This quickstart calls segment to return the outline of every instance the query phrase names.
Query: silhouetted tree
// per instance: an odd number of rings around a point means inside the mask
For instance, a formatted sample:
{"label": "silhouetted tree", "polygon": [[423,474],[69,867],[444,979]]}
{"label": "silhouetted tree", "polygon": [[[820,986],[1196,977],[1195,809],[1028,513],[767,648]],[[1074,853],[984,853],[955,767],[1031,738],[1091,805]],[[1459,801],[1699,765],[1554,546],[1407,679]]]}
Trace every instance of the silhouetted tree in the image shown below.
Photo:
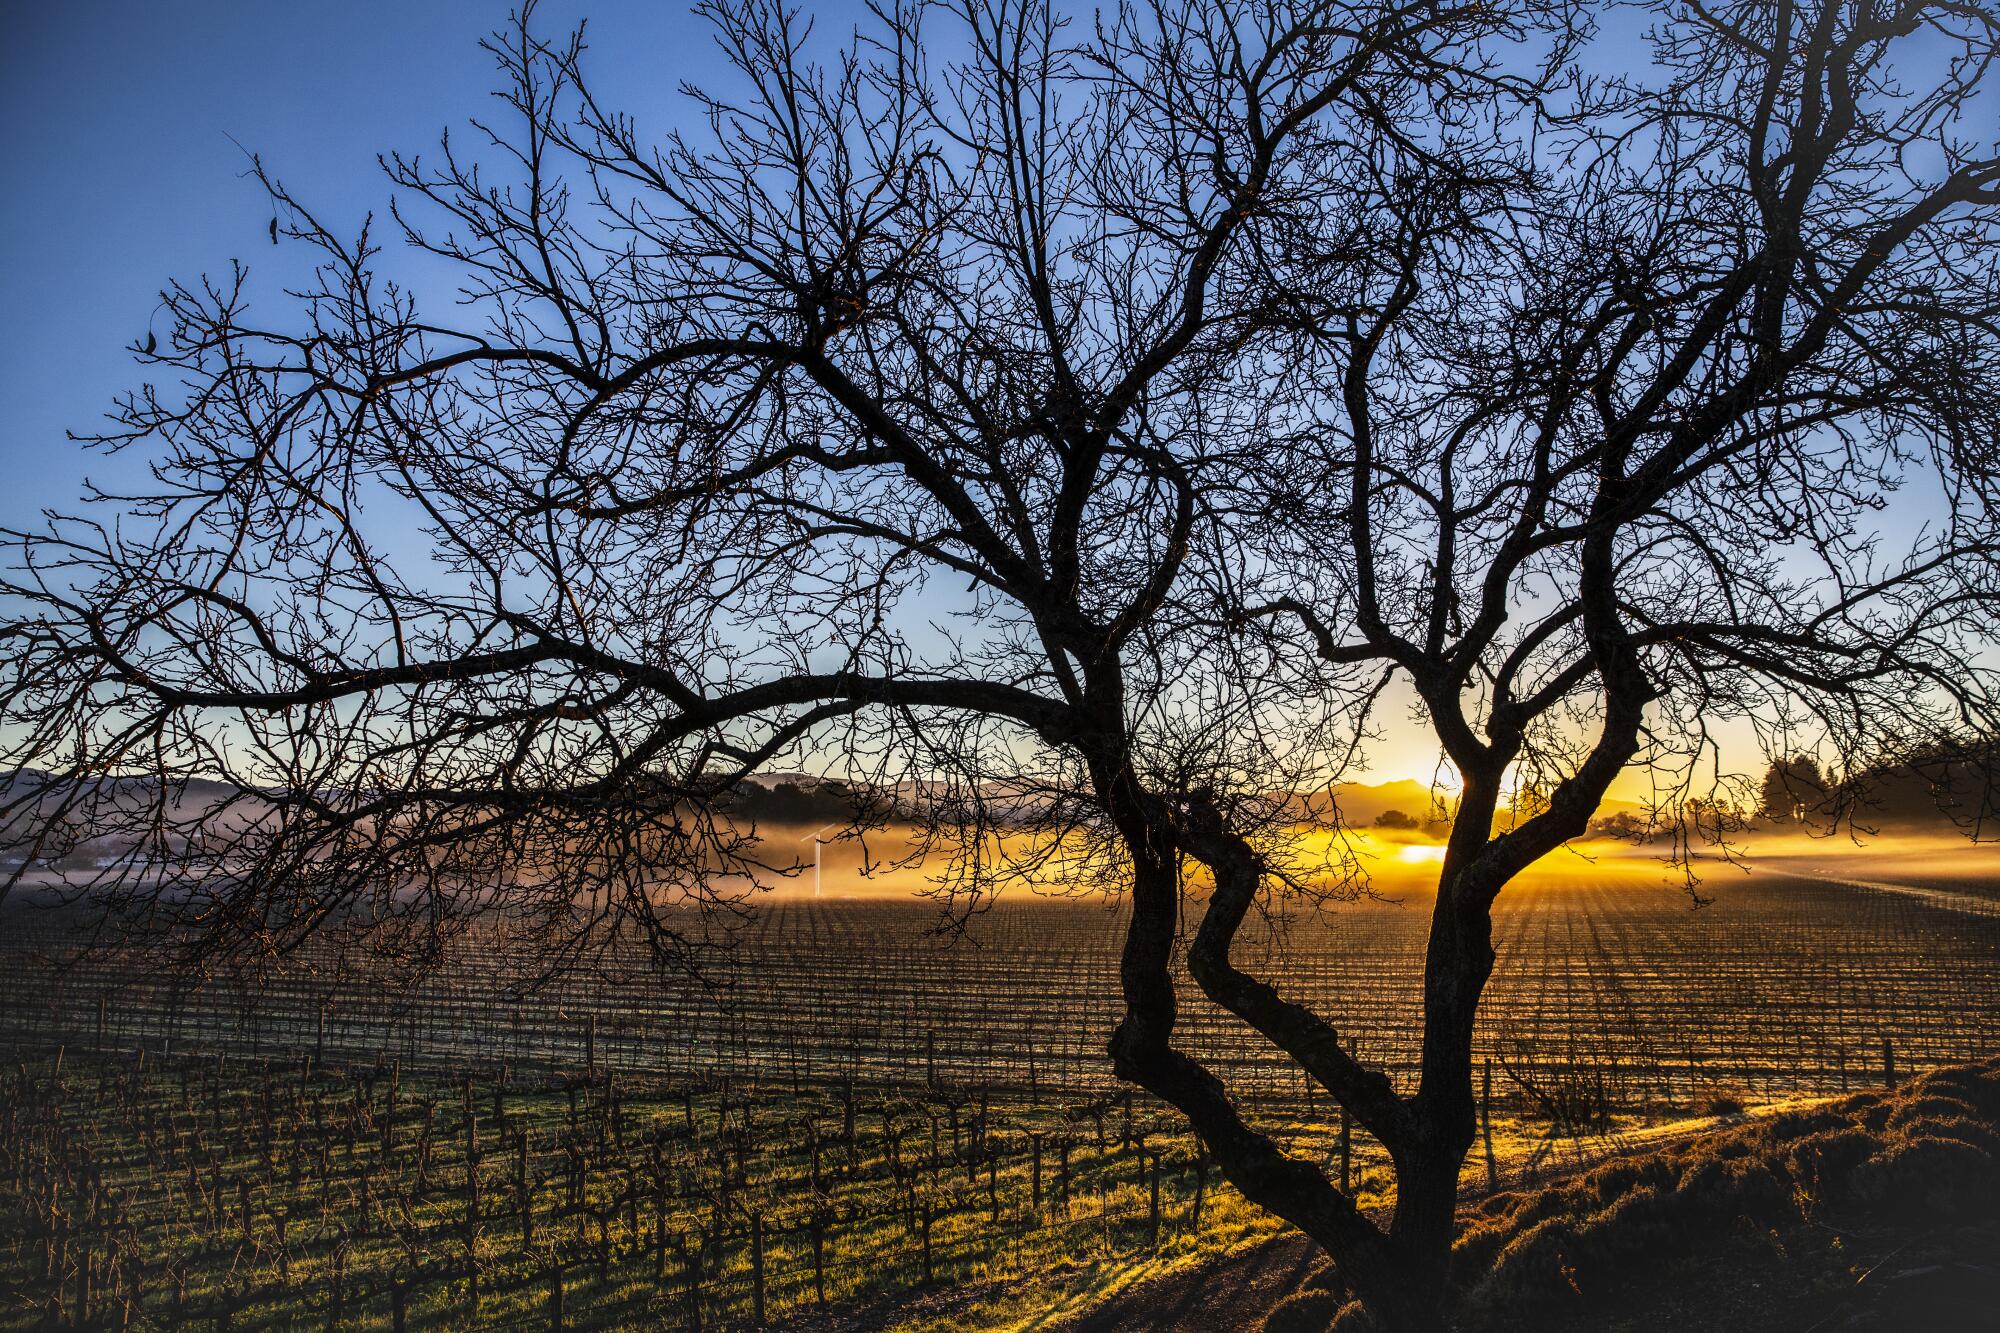
{"label": "silhouetted tree", "polygon": [[1829,827],[1848,825],[1866,829],[1879,824],[1955,826],[1977,838],[1991,838],[2000,820],[2000,743],[1982,736],[1961,734],[1927,738],[1877,756],[1841,777],[1817,802],[1817,810]]}
{"label": "silhouetted tree", "polygon": [[[720,809],[750,772],[817,762],[918,812],[961,911],[1012,876],[1065,874],[1130,896],[1114,1068],[1184,1112],[1235,1185],[1321,1242],[1385,1327],[1428,1330],[1444,1320],[1458,1174],[1474,1131],[1471,1037],[1493,957],[1490,907],[1519,870],[1584,830],[1615,775],[1644,758],[1688,796],[1712,718],[1817,719],[1837,752],[1958,721],[1993,731],[1994,531],[2000,160],[1964,123],[1996,53],[1991,15],[1949,3],[1656,3],[1650,61],[1600,37],[1590,5],[1151,1],[1072,26],[1045,6],[891,4],[818,64],[802,17],[767,0],[709,3],[727,65],[683,129],[656,141],[589,92],[580,39],[545,42],[527,19],[495,40],[506,116],[426,157],[388,157],[397,239],[459,275],[461,303],[430,310],[388,276],[375,227],[344,237],[268,175],[280,236],[317,254],[317,278],[268,321],[243,269],[166,291],[166,336],[134,348],[159,378],[121,403],[106,445],[148,450],[155,483],[17,540],[4,681],[5,755],[50,769],[77,812],[122,825],[133,851],[84,885],[107,910],[179,922],[191,952],[275,952],[345,919],[399,957],[425,958],[490,907],[557,962],[630,942],[677,962],[777,864]],[[1286,837],[1302,792],[1328,789],[1394,677],[1409,682],[1462,784],[1430,922],[1418,1077],[1402,1082],[1353,1053],[1333,1022],[1237,967],[1231,943],[1259,900],[1341,888]],[[1393,1219],[1378,1227],[1318,1167],[1259,1132],[1221,1078],[1177,1042],[1177,952],[1196,987],[1301,1066],[1389,1150],[1398,1180]],[[1915,536],[1880,519],[1886,496],[1915,470],[1941,499]],[[81,778],[105,770],[153,777],[153,809],[128,812]],[[194,803],[170,794],[191,773],[231,779],[234,794]],[[189,830],[228,835],[228,853],[177,863]],[[1508,790],[1546,794],[1496,833]]]}
{"label": "silhouetted tree", "polygon": [[1374,821],[1374,826],[1379,829],[1402,831],[1415,830],[1421,825],[1419,820],[1403,811],[1390,808],[1380,813]]}
{"label": "silhouetted tree", "polygon": [[1590,824],[1590,831],[1599,836],[1616,838],[1628,841],[1642,841],[1655,835],[1658,831],[1649,821],[1631,810],[1621,810],[1595,820]]}
{"label": "silhouetted tree", "polygon": [[1826,799],[1828,793],[1826,781],[1817,763],[1810,756],[1796,755],[1786,759],[1773,760],[1767,770],[1761,786],[1760,814],[1766,819],[1783,822],[1797,822]]}

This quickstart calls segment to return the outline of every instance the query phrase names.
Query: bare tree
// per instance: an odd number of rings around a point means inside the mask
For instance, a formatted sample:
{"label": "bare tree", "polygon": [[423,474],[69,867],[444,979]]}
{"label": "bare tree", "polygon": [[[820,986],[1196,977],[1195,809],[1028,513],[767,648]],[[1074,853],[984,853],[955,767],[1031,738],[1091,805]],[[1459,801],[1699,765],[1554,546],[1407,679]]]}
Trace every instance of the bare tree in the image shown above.
{"label": "bare tree", "polygon": [[[2,705],[8,759],[49,774],[10,793],[10,812],[83,818],[128,850],[77,887],[115,915],[168,920],[196,955],[275,954],[334,926],[421,963],[469,922],[499,916],[559,965],[632,943],[677,963],[785,862],[726,814],[726,795],[751,772],[817,762],[917,813],[956,912],[1014,876],[1066,872],[1130,896],[1115,1069],[1184,1112],[1233,1183],[1322,1242],[1384,1325],[1428,1329],[1444,1318],[1457,1177],[1472,1136],[1471,1050],[1496,894],[1529,863],[1577,835],[1628,762],[1704,755],[1708,720],[1735,711],[1786,733],[1817,716],[1837,747],[1947,720],[1991,733],[1994,597],[1996,156],[1958,127],[1988,81],[1996,28],[1983,9],[1951,4],[1659,6],[1651,72],[1590,78],[1603,39],[1587,6],[1413,3],[1137,4],[1073,24],[1040,5],[885,7],[848,43],[818,43],[800,13],[748,0],[706,6],[729,64],[688,128],[655,141],[589,91],[581,36],[545,41],[527,16],[493,40],[502,115],[420,157],[388,156],[391,233],[456,274],[460,303],[436,312],[386,275],[375,224],[343,237],[268,175],[277,235],[316,254],[317,273],[275,325],[253,315],[246,269],[165,292],[166,335],[134,347],[158,379],[122,402],[102,446],[147,449],[155,485],[17,535]],[[1304,795],[1338,776],[1393,677],[1412,683],[1462,784],[1431,923],[1420,1079],[1407,1088],[1348,1052],[1335,1025],[1232,963],[1232,939],[1258,905],[1347,883],[1288,841]],[[1202,992],[1293,1058],[1389,1148],[1399,1181],[1389,1228],[1250,1124],[1222,1081],[1175,1042],[1177,956]],[[1881,505],[1914,479],[1934,518],[1892,555]],[[1507,784],[1543,798],[1496,834]]]}
{"label": "bare tree", "polygon": [[1795,755],[1789,758],[1772,760],[1760,784],[1758,812],[1762,817],[1778,823],[1799,822],[1807,812],[1825,801],[1828,795],[1827,784],[1816,762],[1809,755]]}
{"label": "bare tree", "polygon": [[[1405,1091],[1345,1056],[1327,1024],[1228,968],[1225,905],[1253,899],[1257,867],[1220,824],[1198,852],[1220,879],[1193,957],[1204,987],[1310,1067],[1386,1145],[1397,1163],[1398,1201],[1387,1241],[1411,1281],[1441,1291],[1460,1167],[1475,1132],[1470,1060],[1477,1004],[1494,962],[1489,909],[1521,869],[1583,832],[1614,777],[1638,758],[1676,795],[1706,795],[1717,722],[1744,718],[1772,737],[1813,730],[1849,762],[1946,730],[1994,735],[2000,403],[1992,388],[2000,360],[2000,166],[1990,128],[1997,18],[1983,7],[1921,4],[1662,5],[1651,45],[1656,72],[1566,82],[1512,158],[1514,172],[1469,195],[1456,176],[1445,199],[1423,172],[1385,172],[1379,206],[1398,220],[1390,242],[1337,274],[1352,315],[1326,323],[1300,393],[1325,405],[1323,427],[1269,454],[1268,491],[1281,498],[1238,614],[1318,660],[1327,689],[1360,695],[1387,671],[1409,680],[1461,785],[1431,922],[1419,1084]],[[1529,815],[1494,831],[1508,789],[1540,792]],[[1339,1201],[1309,1179],[1294,1194]]]}

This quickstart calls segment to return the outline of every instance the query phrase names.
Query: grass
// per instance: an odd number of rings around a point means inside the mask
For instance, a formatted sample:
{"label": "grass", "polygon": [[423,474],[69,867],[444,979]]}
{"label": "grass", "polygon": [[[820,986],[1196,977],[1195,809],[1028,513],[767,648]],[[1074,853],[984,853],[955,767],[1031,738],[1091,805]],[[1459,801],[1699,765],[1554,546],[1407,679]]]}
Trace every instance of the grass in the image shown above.
{"label": "grass", "polygon": [[[641,1320],[720,1326],[749,1324],[755,1311],[754,1230],[761,1221],[767,1321],[820,1318],[811,1232],[818,1215],[826,1311],[886,1328],[1036,1329],[1088,1308],[1129,1287],[1262,1244],[1284,1228],[1207,1169],[1197,1225],[1194,1146],[1178,1118],[1141,1098],[1122,1100],[1058,1101],[949,1088],[704,1087],[633,1079],[456,1079],[383,1067],[323,1069],[188,1055],[170,1065],[43,1052],[0,1079],[0,1330],[74,1314],[86,1266],[92,1316],[150,1326],[200,1319],[249,1328],[325,1323],[390,1328],[400,1286],[406,1326],[547,1325],[558,1273],[569,1325],[604,1328]],[[1496,1116],[1494,1153],[1510,1179],[1596,1154],[1643,1127],[1629,1119],[1568,1139],[1543,1122]],[[1338,1175],[1338,1129],[1300,1108],[1265,1125]],[[1355,1134],[1351,1173],[1364,1208],[1384,1206],[1389,1177],[1378,1146]],[[1484,1187],[1486,1166],[1478,1153],[1465,1169],[1468,1190]],[[1063,1143],[1068,1143],[1069,1207],[1062,1207]],[[1036,1206],[1034,1142],[1042,1144],[1040,1206]],[[1153,1179],[1160,1191],[1158,1231],[1151,1222]],[[478,1144],[478,1192],[467,1188]]]}
{"label": "grass", "polygon": [[[1128,1139],[1124,1106],[989,1099],[984,1113],[964,1090],[854,1090],[852,1146],[844,1134],[849,1101],[840,1089],[735,1091],[622,1081],[470,1082],[376,1069],[311,1071],[190,1057],[165,1068],[72,1057],[19,1061],[0,1089],[0,1328],[29,1328],[58,1310],[73,1318],[85,1267],[92,1315],[151,1325],[198,1318],[249,1328],[330,1321],[336,1301],[345,1327],[387,1327],[399,1285],[408,1327],[548,1321],[553,1275],[562,1273],[565,1314],[574,1326],[616,1326],[644,1313],[712,1324],[747,1323],[754,1307],[754,1219],[761,1219],[766,1316],[773,1321],[818,1309],[811,1236],[818,1215],[827,1306],[893,1305],[924,1286],[926,1217],[931,1288],[993,1293],[963,1326],[1025,1325],[1046,1302],[1018,1291],[1030,1278],[1056,1300],[1075,1304],[1144,1273],[1260,1239],[1276,1228],[1208,1170],[1196,1226],[1193,1144],[1164,1113],[1135,1102]],[[1043,1144],[1037,1209],[1033,1140]],[[1160,1188],[1158,1232],[1151,1222],[1153,1177]],[[523,1184],[533,1226],[522,1225]]]}
{"label": "grass", "polygon": [[[393,1015],[363,977],[328,992],[215,987],[185,997],[120,953],[66,971],[15,939],[0,974],[0,1039],[29,1054],[0,1084],[0,1330],[37,1325],[91,1265],[92,1309],[136,1287],[135,1324],[171,1322],[177,1282],[181,1312],[253,1327],[326,1322],[338,1287],[343,1325],[385,1327],[400,1282],[408,1325],[547,1324],[550,1276],[560,1270],[569,1323],[744,1324],[752,1314],[752,1216],[764,1221],[766,1314],[772,1322],[875,1328],[1039,1328],[1138,1285],[1259,1244],[1280,1229],[1209,1172],[1200,1226],[1192,1219],[1194,1149],[1178,1118],[1140,1099],[1133,1132],[1161,1157],[1158,1234],[1144,1168],[1101,1052],[1114,1012],[1116,916],[1064,906],[994,913],[987,948],[945,956],[919,941],[910,909],[794,905],[769,919],[734,964],[760,979],[727,1014],[705,993],[613,986],[504,1007],[493,997],[495,959],[474,957]],[[1493,1149],[1505,1186],[1533,1185],[1704,1112],[1731,1120],[1773,1096],[1843,1088],[1875,1078],[1885,1037],[1906,1067],[1991,1049],[1991,924],[1901,898],[1750,881],[1714,911],[1690,915],[1677,895],[1580,883],[1527,893],[1498,922],[1504,946],[1482,1040],[1495,1059]],[[1423,913],[1357,905],[1270,941],[1272,970],[1305,1001],[1350,1019],[1368,1057],[1405,1072]],[[1337,1129],[1288,1067],[1191,999],[1186,1038],[1223,1070],[1261,1128],[1337,1175]],[[415,1072],[418,1059],[481,1071],[472,1089],[483,1149],[477,1224],[468,1251],[464,1089],[455,1077]],[[547,1069],[584,1062],[623,1064],[616,1083],[515,1076],[492,1113],[493,1074],[505,1061]],[[1357,1133],[1353,1163],[1365,1207],[1382,1204],[1387,1174],[1378,1147]],[[319,1042],[357,1064],[301,1076],[296,1057],[246,1060]],[[53,1040],[90,1041],[93,1025],[111,1054],[52,1068]],[[522,1234],[513,1162],[525,1131],[534,1244]],[[817,1313],[810,1222],[822,1216],[827,1314]],[[1071,1142],[1071,1210],[1057,1207],[1058,1142]],[[432,1168],[416,1181],[424,1104],[433,1104]],[[169,1043],[186,1058],[137,1069],[130,1051]],[[856,1078],[856,1131],[849,1159],[841,1078]],[[1468,1194],[1486,1190],[1484,1145],[1476,1145],[1464,1177]],[[1030,1140],[1044,1144],[1043,1199],[1033,1206]],[[616,1087],[623,1133],[607,1144],[608,1085]],[[89,1166],[103,1175],[102,1216],[91,1220]],[[964,1147],[983,1092],[989,1104],[976,1150]],[[930,1205],[930,1282],[922,1258],[924,1204]],[[807,1127],[824,1145],[815,1189]],[[411,1060],[398,1081],[375,1055]],[[579,1156],[585,1173],[573,1208],[569,1182]],[[1369,967],[1324,966],[1351,954]]]}
{"label": "grass", "polygon": [[[1466,1211],[1453,1259],[1458,1328],[1575,1330],[1842,1327],[1846,1320],[1878,1319],[1867,1328],[1954,1328],[1991,1311],[1970,1298],[1917,1281],[1878,1304],[1865,1284],[1900,1255],[1905,1276],[1920,1280],[1961,1269],[2000,1291],[1987,1266],[2000,1235],[2000,1061],[1930,1072],[1895,1089],[1802,1106],[1606,1163],[1549,1186],[1496,1194]],[[1337,1270],[1328,1267],[1270,1312],[1269,1333],[1358,1333],[1368,1325],[1359,1307],[1343,1303]]]}

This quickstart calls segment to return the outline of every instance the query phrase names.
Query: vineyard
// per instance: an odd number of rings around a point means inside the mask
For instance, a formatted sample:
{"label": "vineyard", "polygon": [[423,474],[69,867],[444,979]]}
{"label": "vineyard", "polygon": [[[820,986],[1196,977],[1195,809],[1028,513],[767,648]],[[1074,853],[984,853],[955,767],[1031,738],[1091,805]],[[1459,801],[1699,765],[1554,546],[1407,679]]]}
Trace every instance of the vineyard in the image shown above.
{"label": "vineyard", "polygon": [[[233,1324],[604,1326],[646,1311],[687,1329],[789,1322],[863,1326],[914,1292],[991,1293],[1073,1277],[1076,1283],[1225,1246],[1272,1227],[1223,1184],[1172,1115],[1111,1081],[1102,1050],[1116,1021],[1117,910],[1068,902],[1002,903],[953,944],[931,937],[922,904],[774,901],[706,980],[573,978],[521,1000],[510,993],[530,961],[466,956],[408,992],[353,976],[259,984],[225,974],[196,989],[103,951],[73,956],[56,924],[15,917],[6,932],[0,1127],[0,1326]],[[1510,895],[1495,918],[1498,964],[1482,1029],[1490,1147],[1467,1164],[1468,1191],[1543,1170],[1550,1156],[1594,1152],[1648,1122],[1878,1082],[1889,1072],[1971,1059],[2000,1048],[2000,918],[1973,887],[1874,889],[1800,878],[1741,879],[1697,911],[1676,889],[1611,886],[1584,868]],[[1361,1053],[1408,1077],[1426,903],[1357,903],[1263,929],[1240,952],[1338,1020]],[[1237,1038],[1223,1015],[1191,999],[1184,1018],[1189,1044],[1220,1068],[1267,1128],[1374,1201],[1380,1153],[1280,1062]]]}
{"label": "vineyard", "polygon": [[517,1082],[407,1078],[400,1069],[234,1068],[225,1057],[144,1070],[135,1064],[22,1062],[9,1074],[2,1135],[11,1231],[0,1327],[206,1322],[219,1327],[320,1322],[394,1328],[479,1323],[606,1326],[661,1312],[686,1328],[737,1326],[865,1303],[917,1288],[1186,1247],[1244,1225],[1241,1204],[1219,1197],[1206,1165],[1130,1099],[1061,1107],[998,1106],[954,1088],[890,1096],[843,1088],[822,1096],[668,1088],[605,1076]]}

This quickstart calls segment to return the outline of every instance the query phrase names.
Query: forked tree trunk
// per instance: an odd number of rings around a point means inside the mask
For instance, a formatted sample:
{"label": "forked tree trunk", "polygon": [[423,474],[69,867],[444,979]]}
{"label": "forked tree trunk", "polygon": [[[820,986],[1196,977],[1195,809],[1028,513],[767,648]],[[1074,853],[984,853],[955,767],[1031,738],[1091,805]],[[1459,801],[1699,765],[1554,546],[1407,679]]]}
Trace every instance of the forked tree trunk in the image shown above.
{"label": "forked tree trunk", "polygon": [[[1386,1333],[1434,1333],[1445,1326],[1452,1298],[1449,1273],[1459,1176],[1478,1129],[1471,1053],[1478,1005],[1492,971],[1491,907],[1501,888],[1535,859],[1581,833],[1608,783],[1635,751],[1643,689],[1615,694],[1604,738],[1574,779],[1560,787],[1545,812],[1501,836],[1491,829],[1505,763],[1497,759],[1480,773],[1462,765],[1465,782],[1442,870],[1426,953],[1421,1073],[1415,1095],[1401,1095],[1384,1073],[1360,1065],[1325,1019],[1233,966],[1229,948],[1259,889],[1264,870],[1253,849],[1216,811],[1193,803],[1169,813],[1131,782],[1129,769],[1102,769],[1113,779],[1099,788],[1133,855],[1133,916],[1121,969],[1127,1012],[1110,1045],[1119,1076],[1148,1088],[1185,1114],[1227,1177],[1249,1200],[1292,1223],[1322,1246]],[[1387,1232],[1360,1214],[1353,1200],[1313,1164],[1294,1158],[1244,1122],[1219,1079],[1172,1044],[1176,1000],[1168,966],[1179,931],[1177,858],[1186,852],[1214,873],[1214,888],[1187,956],[1189,974],[1208,996],[1298,1062],[1388,1149],[1395,1168],[1398,1201]]]}
{"label": "forked tree trunk", "polygon": [[1228,948],[1253,897],[1262,872],[1248,846],[1218,825],[1212,836],[1177,827],[1181,842],[1215,872],[1216,887],[1188,955],[1190,973],[1210,998],[1241,1018],[1307,1069],[1389,1150],[1397,1178],[1397,1203],[1390,1227],[1378,1228],[1317,1166],[1293,1157],[1244,1122],[1220,1081],[1198,1062],[1171,1045],[1176,1005],[1167,965],[1177,935],[1178,881],[1172,857],[1155,851],[1174,842],[1153,831],[1134,845],[1133,921],[1122,966],[1127,1012],[1111,1044],[1119,1075],[1149,1089],[1184,1113],[1226,1175],[1250,1201],[1288,1220],[1322,1246],[1386,1333],[1434,1333],[1445,1326],[1451,1299],[1449,1272],[1459,1174],[1477,1132],[1472,1077],[1473,1021],[1492,966],[1489,882],[1466,874],[1467,858],[1445,867],[1427,951],[1421,1083],[1416,1096],[1400,1097],[1384,1075],[1356,1063],[1327,1022],[1231,965]]}

